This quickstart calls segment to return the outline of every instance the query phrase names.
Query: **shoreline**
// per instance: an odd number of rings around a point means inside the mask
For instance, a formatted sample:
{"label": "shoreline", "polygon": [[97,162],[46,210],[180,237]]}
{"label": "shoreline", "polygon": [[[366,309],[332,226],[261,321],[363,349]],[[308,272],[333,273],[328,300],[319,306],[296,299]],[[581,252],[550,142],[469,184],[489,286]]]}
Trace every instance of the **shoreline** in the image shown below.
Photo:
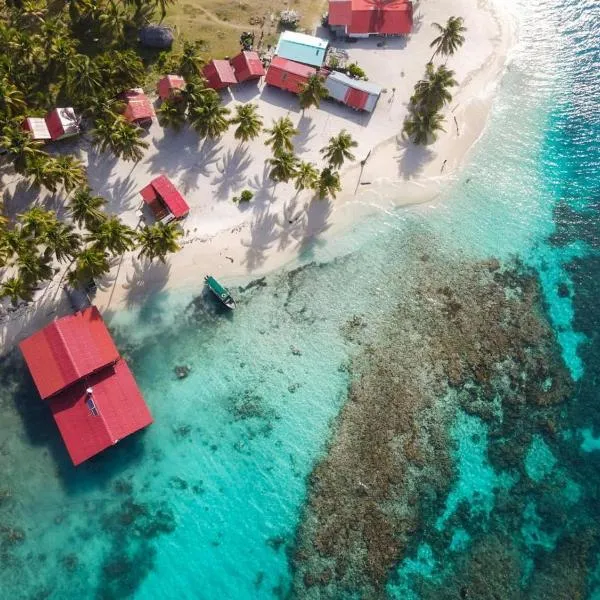
{"label": "shoreline", "polygon": [[[180,252],[170,256],[166,265],[140,263],[132,252],[116,263],[104,285],[100,285],[93,303],[104,313],[125,309],[133,296],[138,304],[158,289],[201,289],[204,275],[211,272],[226,282],[259,277],[294,262],[306,245],[318,238],[324,242],[347,231],[360,219],[385,210],[433,201],[454,182],[485,130],[493,101],[516,39],[514,17],[490,0],[483,4],[474,0],[435,1],[415,8],[422,24],[408,41],[390,39],[382,49],[376,46],[378,39],[362,40],[356,44],[341,44],[367,71],[373,81],[385,82],[386,64],[395,56],[414,61],[410,73],[401,72],[398,87],[381,97],[373,117],[349,115],[346,109],[328,105],[300,117],[303,152],[298,152],[302,159],[318,162],[321,142],[345,126],[357,139],[356,161],[341,170],[342,191],[335,200],[311,200],[307,194],[296,194],[290,184],[280,184],[275,195],[260,160],[267,152],[260,139],[249,150],[229,142],[231,132],[225,135],[223,151],[211,165],[200,164],[192,144],[200,145],[196,135],[188,130],[176,135],[153,125],[153,144],[143,165],[150,174],[158,167],[180,185],[194,212],[181,224],[185,232]],[[404,144],[399,132],[413,85],[422,74],[429,55],[421,57],[433,35],[429,23],[443,20],[452,14],[466,15],[467,42],[448,62],[448,68],[455,69],[459,83],[451,105],[445,112],[447,132],[427,148]],[[138,208],[137,191],[147,175],[140,166],[99,156],[79,142],[78,152],[88,165],[92,188],[108,198],[110,208],[133,226]],[[54,317],[71,312],[64,293],[57,293],[57,278],[42,291],[33,303],[8,313],[0,323],[0,355]],[[224,101],[258,101],[266,125],[282,114],[299,113],[295,97],[269,97],[269,104],[262,102],[263,89],[260,98],[238,98],[238,91]],[[255,198],[249,207],[236,208],[222,190],[232,195],[249,183],[256,186]],[[240,178],[239,169],[229,173],[229,165],[250,164],[250,153],[259,170],[245,175],[243,183],[236,189],[230,182]],[[191,162],[176,164],[179,181],[172,174],[172,161],[182,155]],[[203,143],[198,152],[204,155],[219,145]],[[474,55],[488,47],[482,59],[473,61]],[[390,126],[399,130],[389,137]],[[363,169],[359,163],[367,155]]]}

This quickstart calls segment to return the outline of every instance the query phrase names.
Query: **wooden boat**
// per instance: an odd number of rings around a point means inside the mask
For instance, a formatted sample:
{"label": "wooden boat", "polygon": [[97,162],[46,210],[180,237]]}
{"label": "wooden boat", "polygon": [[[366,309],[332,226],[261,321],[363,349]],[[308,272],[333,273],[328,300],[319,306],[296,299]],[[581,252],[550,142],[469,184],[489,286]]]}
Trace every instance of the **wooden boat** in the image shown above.
{"label": "wooden boat", "polygon": [[222,286],[213,276],[209,275],[205,277],[205,281],[207,285],[213,294],[228,308],[233,309],[236,307],[236,304],[228,289]]}

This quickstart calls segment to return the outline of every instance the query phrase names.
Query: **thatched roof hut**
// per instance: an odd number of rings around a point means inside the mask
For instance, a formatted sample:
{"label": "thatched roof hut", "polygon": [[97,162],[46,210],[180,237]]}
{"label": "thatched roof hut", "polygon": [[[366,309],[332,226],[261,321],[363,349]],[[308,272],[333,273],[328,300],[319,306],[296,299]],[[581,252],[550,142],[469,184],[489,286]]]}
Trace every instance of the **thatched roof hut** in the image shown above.
{"label": "thatched roof hut", "polygon": [[171,48],[174,38],[173,30],[166,26],[151,24],[140,29],[139,36],[140,41],[144,46],[161,49],[167,49]]}

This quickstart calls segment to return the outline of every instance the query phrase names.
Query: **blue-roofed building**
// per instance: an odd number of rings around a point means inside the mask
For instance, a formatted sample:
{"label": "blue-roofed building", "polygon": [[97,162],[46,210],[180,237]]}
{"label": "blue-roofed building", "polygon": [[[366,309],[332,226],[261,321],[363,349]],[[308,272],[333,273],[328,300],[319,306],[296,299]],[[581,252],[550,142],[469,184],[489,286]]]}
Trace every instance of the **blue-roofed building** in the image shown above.
{"label": "blue-roofed building", "polygon": [[317,37],[295,32],[285,31],[281,35],[275,51],[276,55],[289,60],[319,68],[323,65],[328,47],[329,43],[328,41]]}

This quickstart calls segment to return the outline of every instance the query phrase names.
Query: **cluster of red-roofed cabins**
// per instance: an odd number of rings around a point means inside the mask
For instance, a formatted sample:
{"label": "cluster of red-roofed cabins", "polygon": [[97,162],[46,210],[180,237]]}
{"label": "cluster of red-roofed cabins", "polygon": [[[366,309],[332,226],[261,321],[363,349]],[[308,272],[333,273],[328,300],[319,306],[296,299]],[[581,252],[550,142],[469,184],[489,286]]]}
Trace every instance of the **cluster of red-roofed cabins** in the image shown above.
{"label": "cluster of red-roofed cabins", "polygon": [[121,357],[107,328],[97,308],[92,306],[74,314],[56,320],[21,343],[20,348],[42,400],[48,404],[74,466],[78,465],[129,435],[151,424],[153,419],[126,361]]}
{"label": "cluster of red-roofed cabins", "polygon": [[23,124],[23,129],[30,132],[33,139],[43,141],[51,140],[55,141],[76,135],[80,132],[79,120],[73,108],[67,107],[65,108],[56,108],[51,111],[44,117],[30,117],[26,118]]}
{"label": "cluster of red-roofed cabins", "polygon": [[259,55],[254,51],[243,51],[229,60],[219,60],[213,59],[206,64],[203,69],[203,74],[207,81],[209,87],[218,90],[240,83],[248,81],[258,80],[265,75],[265,70]]}

